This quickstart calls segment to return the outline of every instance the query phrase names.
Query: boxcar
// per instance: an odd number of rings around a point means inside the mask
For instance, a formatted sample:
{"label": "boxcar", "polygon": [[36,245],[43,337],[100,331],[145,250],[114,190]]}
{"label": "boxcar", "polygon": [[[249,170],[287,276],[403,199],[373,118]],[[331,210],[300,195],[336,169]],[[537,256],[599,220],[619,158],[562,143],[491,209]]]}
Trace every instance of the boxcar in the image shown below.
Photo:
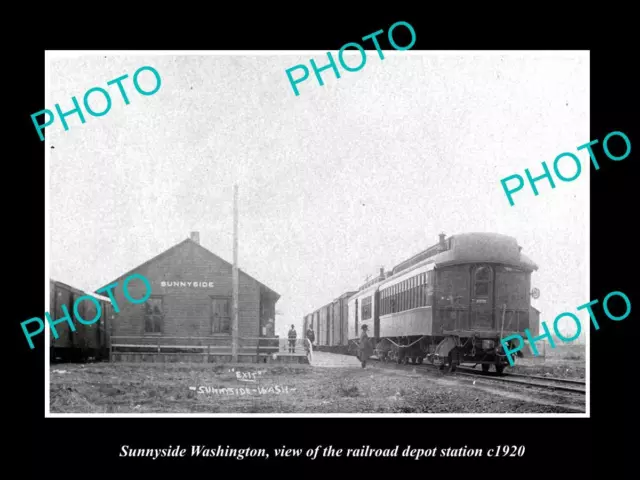
{"label": "boxcar", "polygon": [[[55,338],[52,331],[50,331],[50,357],[52,361],[86,361],[90,358],[101,360],[108,357],[109,343],[109,328],[110,322],[113,318],[112,307],[110,299],[93,293],[89,293],[54,280],[50,280],[50,313],[52,320],[62,319],[67,313],[72,319],[76,331],[70,328],[68,322],[62,322],[54,325],[59,338]],[[74,304],[79,297],[90,296],[96,299],[100,307],[100,319],[89,326],[78,322],[74,314]],[[97,313],[96,305],[87,299],[78,303],[78,312],[82,318],[88,321],[96,317]]]}

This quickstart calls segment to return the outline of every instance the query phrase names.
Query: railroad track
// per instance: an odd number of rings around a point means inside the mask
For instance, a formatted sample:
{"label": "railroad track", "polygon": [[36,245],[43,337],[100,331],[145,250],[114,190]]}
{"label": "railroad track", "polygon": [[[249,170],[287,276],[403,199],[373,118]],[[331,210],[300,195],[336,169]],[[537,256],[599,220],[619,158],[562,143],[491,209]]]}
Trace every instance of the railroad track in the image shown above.
{"label": "railroad track", "polygon": [[554,381],[560,383],[571,384],[585,386],[586,384],[584,380],[568,379],[553,377],[548,377],[542,376],[514,373],[510,373],[506,374],[510,377],[517,377],[534,379],[543,380],[547,380]]}
{"label": "railroad track", "polygon": [[[464,367],[458,367],[456,371],[448,374],[452,376],[462,376],[471,377],[480,380],[485,380],[489,382],[496,382],[506,384],[520,385],[559,391],[563,391],[582,394],[586,394],[586,385],[584,381],[560,378],[511,373],[501,376],[494,375]],[[427,363],[416,365],[397,365],[400,367],[410,367],[421,369],[438,369],[438,366]],[[379,360],[373,356],[373,360]],[[510,377],[517,377],[518,379]]]}
{"label": "railroad track", "polygon": [[[527,386],[536,387],[554,390],[571,392],[575,393],[586,394],[586,384],[579,381],[559,378],[535,376],[520,374],[508,374],[505,376],[493,376],[469,369],[459,367],[453,375],[474,377],[488,380]],[[524,379],[509,378],[514,376]],[[582,388],[578,387],[582,384]]]}

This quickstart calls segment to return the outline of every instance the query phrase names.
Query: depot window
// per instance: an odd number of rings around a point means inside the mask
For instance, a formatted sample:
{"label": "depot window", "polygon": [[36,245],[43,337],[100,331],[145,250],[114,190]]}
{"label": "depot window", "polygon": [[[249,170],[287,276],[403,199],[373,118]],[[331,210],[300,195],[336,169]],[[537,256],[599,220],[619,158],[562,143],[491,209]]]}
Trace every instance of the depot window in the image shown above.
{"label": "depot window", "polygon": [[211,297],[211,310],[212,334],[231,334],[231,297]]}
{"label": "depot window", "polygon": [[158,334],[162,333],[162,328],[164,315],[163,302],[163,298],[160,296],[152,296],[145,303],[145,334]]}

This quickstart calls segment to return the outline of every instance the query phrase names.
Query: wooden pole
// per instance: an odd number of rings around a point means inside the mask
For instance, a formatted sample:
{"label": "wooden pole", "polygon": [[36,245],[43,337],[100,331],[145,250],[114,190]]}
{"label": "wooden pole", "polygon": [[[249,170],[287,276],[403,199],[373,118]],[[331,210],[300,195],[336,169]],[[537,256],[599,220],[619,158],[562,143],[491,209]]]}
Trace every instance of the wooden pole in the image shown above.
{"label": "wooden pole", "polygon": [[238,258],[238,189],[237,185],[234,185],[234,236],[233,269],[233,307],[232,311],[233,315],[232,322],[232,360],[235,364],[238,360],[238,356],[237,352],[238,348],[238,264],[237,266]]}

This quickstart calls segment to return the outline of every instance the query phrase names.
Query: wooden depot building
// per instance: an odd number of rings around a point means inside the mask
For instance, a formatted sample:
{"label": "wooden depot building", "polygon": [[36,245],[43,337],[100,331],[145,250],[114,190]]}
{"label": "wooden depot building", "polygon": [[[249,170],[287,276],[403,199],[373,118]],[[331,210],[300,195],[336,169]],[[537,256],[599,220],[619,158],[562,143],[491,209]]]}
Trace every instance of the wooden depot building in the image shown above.
{"label": "wooden depot building", "polygon": [[[200,362],[229,362],[232,358],[233,266],[199,244],[199,232],[192,232],[191,236],[141,265],[106,284],[103,288],[116,282],[117,286],[111,290],[117,303],[119,312],[112,308],[114,318],[109,327],[111,348],[110,357],[112,361],[138,362],[142,361],[161,362],[195,361]],[[271,352],[262,348],[266,345],[274,342],[265,342],[265,337],[275,337],[275,307],[280,295],[238,268],[238,362],[262,362]],[[141,274],[151,283],[151,295],[145,303],[133,304],[124,296],[123,281],[133,274]],[[133,279],[127,285],[131,298],[140,299],[146,295],[146,287],[141,280]]]}

